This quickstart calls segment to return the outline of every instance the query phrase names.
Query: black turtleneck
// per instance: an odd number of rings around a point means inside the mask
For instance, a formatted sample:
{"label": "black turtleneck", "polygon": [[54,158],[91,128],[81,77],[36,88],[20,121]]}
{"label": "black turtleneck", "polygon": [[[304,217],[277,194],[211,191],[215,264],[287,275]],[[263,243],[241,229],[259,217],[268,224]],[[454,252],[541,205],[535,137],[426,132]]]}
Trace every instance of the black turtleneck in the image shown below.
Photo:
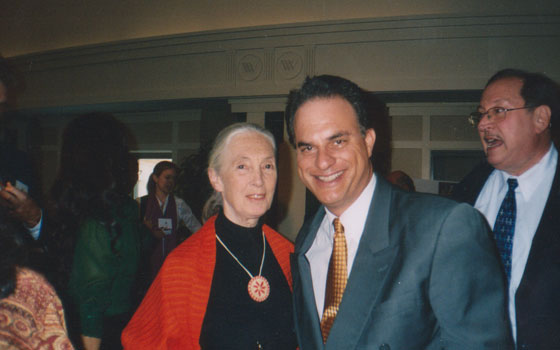
{"label": "black turtleneck", "polygon": [[[209,299],[199,341],[203,350],[250,349],[258,349],[257,341],[265,349],[296,349],[296,340],[293,328],[292,305],[291,293],[285,277],[268,244],[266,246],[266,254],[261,275],[270,283],[270,294],[267,300],[259,303],[250,298],[247,287],[250,277],[217,240],[216,262]],[[221,210],[215,222],[216,233],[227,247],[250,272],[254,276],[258,276],[263,252],[262,219],[255,227],[249,228],[237,225],[228,220]]]}

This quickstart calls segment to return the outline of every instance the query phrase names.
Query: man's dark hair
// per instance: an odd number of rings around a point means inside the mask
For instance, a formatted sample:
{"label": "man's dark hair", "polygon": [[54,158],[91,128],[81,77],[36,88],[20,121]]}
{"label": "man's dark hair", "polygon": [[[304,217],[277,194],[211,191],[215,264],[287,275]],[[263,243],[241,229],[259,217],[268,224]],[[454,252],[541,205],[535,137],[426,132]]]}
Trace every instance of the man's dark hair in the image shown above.
{"label": "man's dark hair", "polygon": [[499,80],[510,78],[519,78],[523,83],[520,93],[521,97],[525,100],[525,106],[537,107],[543,105],[547,105],[551,110],[551,123],[553,126],[559,122],[560,114],[560,85],[545,75],[540,73],[533,73],[522,70],[507,68],[499,71],[489,79],[485,87]]}
{"label": "man's dark hair", "polygon": [[311,77],[307,77],[300,89],[290,91],[285,112],[285,116],[290,143],[295,147],[294,130],[294,118],[297,111],[305,102],[317,98],[324,98],[341,97],[350,103],[355,111],[360,130],[364,136],[368,125],[365,97],[365,92],[358,86],[354,83],[346,79],[337,76],[325,75]]}

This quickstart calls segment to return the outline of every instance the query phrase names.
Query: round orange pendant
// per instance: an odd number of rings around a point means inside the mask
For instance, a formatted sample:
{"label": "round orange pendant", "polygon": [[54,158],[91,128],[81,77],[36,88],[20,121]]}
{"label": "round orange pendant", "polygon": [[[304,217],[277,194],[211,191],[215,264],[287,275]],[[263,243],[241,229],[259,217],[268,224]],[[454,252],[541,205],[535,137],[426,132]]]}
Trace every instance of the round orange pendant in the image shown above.
{"label": "round orange pendant", "polygon": [[250,296],[253,300],[257,302],[261,302],[267,299],[270,293],[270,287],[269,283],[265,277],[261,276],[256,276],[251,278],[248,284],[248,292]]}

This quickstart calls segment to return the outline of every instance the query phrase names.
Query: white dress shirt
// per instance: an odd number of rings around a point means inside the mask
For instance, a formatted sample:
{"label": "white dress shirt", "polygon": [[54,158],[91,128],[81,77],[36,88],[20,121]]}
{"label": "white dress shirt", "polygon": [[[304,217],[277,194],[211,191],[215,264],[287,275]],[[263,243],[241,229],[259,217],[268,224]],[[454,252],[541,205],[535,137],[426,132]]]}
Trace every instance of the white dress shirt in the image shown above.
{"label": "white dress shirt", "polygon": [[42,225],[43,219],[43,212],[41,208],[41,216],[39,222],[33,227],[27,227],[27,229],[30,234],[33,238],[34,240],[38,240],[40,236],[40,233]]}
{"label": "white dress shirt", "polygon": [[516,207],[516,215],[515,230],[513,238],[511,276],[508,293],[509,297],[509,313],[514,339],[516,340],[515,294],[521,280],[527,261],[534,236],[542,215],[552,184],[557,164],[558,152],[552,144],[549,150],[538,163],[518,177],[510,175],[504,171],[496,170],[489,176],[476,201],[475,206],[486,218],[491,228],[493,228],[500,206],[508,190],[507,179],[516,178],[519,186],[515,189]]}
{"label": "white dress shirt", "polygon": [[[193,233],[197,232],[201,227],[201,225],[192,212],[191,208],[187,205],[185,201],[178,197],[174,196],[177,212],[177,224],[183,222],[188,229]],[[169,198],[169,194],[163,203],[156,197],[158,203],[162,209],[162,212],[165,213]]]}
{"label": "white dress shirt", "polygon": [[[332,222],[337,217],[325,208],[326,213],[311,247],[305,255],[310,264],[312,281],[319,319],[321,319],[323,311],[329,262],[331,257],[333,248],[334,228]],[[347,244],[347,268],[348,274],[350,274],[353,263],[364,228],[373,195],[376,182],[376,176],[374,173],[369,182],[355,202],[338,218],[344,227]]]}

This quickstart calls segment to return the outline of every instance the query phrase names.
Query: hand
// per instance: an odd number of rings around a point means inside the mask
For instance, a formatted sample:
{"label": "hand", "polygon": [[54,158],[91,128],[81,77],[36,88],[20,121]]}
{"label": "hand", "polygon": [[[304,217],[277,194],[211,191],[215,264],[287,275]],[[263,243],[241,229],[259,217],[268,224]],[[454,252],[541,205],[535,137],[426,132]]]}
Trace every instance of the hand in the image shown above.
{"label": "hand", "polygon": [[166,235],[165,234],[162,229],[158,228],[153,226],[151,221],[145,218],[144,218],[143,222],[144,224],[150,231],[155,238],[160,239],[164,237]]}
{"label": "hand", "polygon": [[152,229],[151,231],[154,237],[158,239],[162,239],[165,235],[165,233],[162,229],[158,228],[154,228],[156,229]]}
{"label": "hand", "polygon": [[151,222],[151,221],[146,218],[144,218],[143,223],[148,229],[152,230],[153,226]]}
{"label": "hand", "polygon": [[83,335],[81,335],[82,341],[84,346],[84,350],[100,350],[101,338],[96,338]]}
{"label": "hand", "polygon": [[15,187],[9,182],[7,182],[6,186],[0,190],[0,204],[8,209],[11,216],[22,222],[28,227],[34,227],[39,223],[42,215],[40,209],[34,201],[24,192]]}

